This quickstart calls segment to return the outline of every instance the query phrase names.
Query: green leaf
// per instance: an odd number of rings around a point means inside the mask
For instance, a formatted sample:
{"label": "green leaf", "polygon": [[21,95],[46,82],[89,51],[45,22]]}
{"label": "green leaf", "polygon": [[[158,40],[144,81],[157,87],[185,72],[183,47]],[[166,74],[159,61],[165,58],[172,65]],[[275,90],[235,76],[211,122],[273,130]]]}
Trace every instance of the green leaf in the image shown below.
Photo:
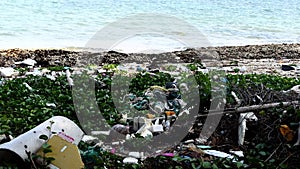
{"label": "green leaf", "polygon": [[275,161],[275,159],[270,159],[269,161],[270,163],[274,163]]}
{"label": "green leaf", "polygon": [[180,157],[176,156],[171,159],[174,161],[178,161]]}
{"label": "green leaf", "polygon": [[197,169],[201,167],[202,166],[197,166],[195,165],[197,164],[193,163],[191,164],[193,169]]}
{"label": "green leaf", "polygon": [[46,143],[42,145],[42,148],[45,149],[50,148],[52,146]]}
{"label": "green leaf", "polygon": [[202,165],[204,168],[211,168],[211,163],[209,162],[203,162]]}
{"label": "green leaf", "polygon": [[263,167],[266,165],[262,162],[259,162],[260,166]]}
{"label": "green leaf", "polygon": [[49,148],[45,148],[44,150],[43,148],[43,153],[47,154],[48,153],[49,153],[53,151]]}
{"label": "green leaf", "polygon": [[284,164],[283,164],[278,165],[281,166],[279,167],[283,169],[288,168],[288,165]]}
{"label": "green leaf", "polygon": [[218,166],[216,164],[212,164],[212,169],[218,169]]}
{"label": "green leaf", "polygon": [[238,162],[236,163],[237,167],[237,168],[241,168],[243,165],[243,163],[242,162]]}
{"label": "green leaf", "polygon": [[225,164],[222,165],[226,168],[231,168],[229,165]]}
{"label": "green leaf", "polygon": [[259,154],[263,156],[266,156],[267,155],[265,151],[260,151]]}
{"label": "green leaf", "polygon": [[46,161],[50,163],[56,159],[53,157],[46,157]]}

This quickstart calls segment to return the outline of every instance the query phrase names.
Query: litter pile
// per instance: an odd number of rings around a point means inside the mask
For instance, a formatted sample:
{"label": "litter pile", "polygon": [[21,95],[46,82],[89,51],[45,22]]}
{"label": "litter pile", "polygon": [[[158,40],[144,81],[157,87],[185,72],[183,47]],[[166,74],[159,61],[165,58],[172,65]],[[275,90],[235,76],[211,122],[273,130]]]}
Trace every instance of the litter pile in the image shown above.
{"label": "litter pile", "polygon": [[[194,125],[184,139],[177,145],[162,151],[157,151],[156,155],[173,158],[178,157],[185,159],[199,159],[210,162],[219,159],[228,159],[232,162],[245,167],[262,167],[270,168],[267,164],[259,166],[259,163],[255,163],[246,157],[253,156],[262,160],[258,162],[272,163],[276,159],[282,159],[279,163],[282,168],[285,162],[289,166],[300,166],[298,159],[300,157],[299,150],[300,133],[299,114],[299,85],[293,87],[289,90],[285,91],[278,91],[270,89],[261,84],[253,84],[244,88],[239,87],[235,84],[231,84],[229,93],[234,102],[229,102],[226,106],[221,120],[211,137],[204,142],[199,138],[209,112],[199,112]],[[148,114],[144,118],[139,117],[133,118],[133,130],[123,125],[116,125],[112,128],[123,134],[127,134],[126,139],[130,140],[133,133],[139,133],[143,138],[152,137],[159,132],[164,132],[168,130],[176,120],[179,116],[174,112],[173,121],[166,127],[167,118],[163,118],[160,123],[158,118],[154,118]],[[139,159],[143,159],[145,155],[141,152],[129,152],[128,157],[124,159],[123,163],[138,163]],[[137,109],[149,107],[149,102],[142,99],[133,102],[133,106],[138,106]],[[115,146],[107,147],[111,152],[116,153]],[[119,147],[123,145],[122,141],[113,143]],[[97,142],[95,137],[91,137],[87,142],[92,140]],[[169,109],[165,109],[165,113],[169,112]],[[147,158],[144,164],[147,165]]]}
{"label": "litter pile", "polygon": [[[95,114],[90,114],[95,121],[82,124],[77,121],[74,106],[62,111],[54,117],[44,114],[39,116],[37,121],[31,119],[32,112],[28,110],[28,119],[39,124],[13,139],[10,132],[4,132],[0,141],[0,165],[6,162],[23,166],[24,161],[30,167],[36,165],[63,168],[93,168],[97,166],[111,168],[155,168],[176,165],[186,168],[201,166],[205,168],[225,168],[229,167],[244,168],[296,168],[300,166],[299,160],[300,156],[299,148],[300,140],[300,81],[296,78],[299,65],[281,66],[282,71],[294,71],[293,76],[284,77],[262,74],[258,75],[249,73],[250,68],[234,70],[237,66],[235,62],[221,68],[209,67],[200,63],[197,57],[200,51],[189,49],[190,50],[161,54],[163,55],[187,62],[178,67],[173,63],[158,69],[156,64],[146,64],[141,66],[135,63],[125,65],[117,65],[124,59],[148,58],[143,55],[123,54],[115,52],[109,52],[93,55],[102,56],[99,65],[88,65],[84,68],[75,67],[77,58],[83,56],[77,52],[68,52],[60,50],[38,51],[25,51],[16,54],[15,59],[8,59],[15,51],[2,51],[2,68],[0,68],[2,90],[10,90],[3,93],[9,97],[13,86],[8,83],[16,81],[20,83],[18,96],[24,96],[25,104],[31,104],[35,107],[44,106],[38,110],[43,110],[47,113],[60,111],[62,107],[73,103],[72,96],[72,90],[76,84],[75,76],[85,72],[95,80],[95,88],[98,104],[104,117],[112,127],[108,130],[100,130],[94,126],[98,123]],[[118,73],[132,78],[133,72],[137,72],[131,82],[129,90],[112,93],[112,77]],[[39,80],[51,86],[60,86],[57,96],[52,96],[47,93],[52,89],[45,87],[37,88]],[[205,127],[216,127],[209,137],[204,137],[202,132]],[[197,84],[193,86],[193,80],[177,77],[187,72],[191,73]],[[213,105],[212,91],[221,94],[217,105]],[[209,74],[216,69],[226,71],[224,77]],[[5,119],[9,114],[19,113],[8,108],[6,114],[1,115],[1,119]],[[207,124],[209,117],[221,117],[216,123]],[[0,127],[5,126],[10,129],[11,122],[0,121]],[[297,53],[298,47],[293,46],[293,59]],[[24,122],[22,128],[29,128],[28,124]],[[90,130],[81,131],[88,125]],[[17,104],[24,110],[23,103]],[[213,82],[218,82],[217,87],[213,86]],[[122,78],[119,83],[127,83]],[[0,103],[5,107],[5,99]],[[115,156],[121,154],[127,157]],[[50,52],[52,57],[47,57]],[[224,110],[219,110],[224,105]],[[67,100],[66,104],[61,104]],[[41,123],[42,119],[46,121]]]}

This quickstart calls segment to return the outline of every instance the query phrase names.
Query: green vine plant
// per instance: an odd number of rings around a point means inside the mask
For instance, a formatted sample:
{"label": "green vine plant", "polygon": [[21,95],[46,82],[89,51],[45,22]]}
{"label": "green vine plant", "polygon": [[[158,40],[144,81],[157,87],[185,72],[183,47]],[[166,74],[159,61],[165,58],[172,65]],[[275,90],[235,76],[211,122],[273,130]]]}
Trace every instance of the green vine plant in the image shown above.
{"label": "green vine plant", "polygon": [[30,164],[31,168],[38,169],[45,169],[49,168],[48,166],[50,163],[56,159],[53,157],[48,157],[47,154],[52,152],[51,145],[50,145],[47,143],[50,138],[51,138],[52,134],[56,134],[57,133],[52,131],[52,126],[54,123],[54,121],[50,121],[50,125],[46,127],[49,132],[48,135],[44,134],[41,135],[40,134],[39,139],[44,140],[45,143],[42,145],[41,150],[41,154],[37,154],[29,152],[26,151],[27,155],[28,155],[28,159]]}

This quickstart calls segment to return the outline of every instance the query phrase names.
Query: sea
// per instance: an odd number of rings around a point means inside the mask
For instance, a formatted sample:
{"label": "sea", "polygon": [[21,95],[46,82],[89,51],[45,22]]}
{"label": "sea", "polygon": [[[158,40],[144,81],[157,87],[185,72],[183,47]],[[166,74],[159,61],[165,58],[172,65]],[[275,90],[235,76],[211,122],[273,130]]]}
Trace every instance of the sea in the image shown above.
{"label": "sea", "polygon": [[300,0],[186,0],[0,0],[0,49],[17,48],[31,49],[36,48],[59,48],[80,49],[85,48],[114,49],[126,52],[137,52],[150,50],[170,51],[190,47],[247,45],[281,43],[300,43]]}

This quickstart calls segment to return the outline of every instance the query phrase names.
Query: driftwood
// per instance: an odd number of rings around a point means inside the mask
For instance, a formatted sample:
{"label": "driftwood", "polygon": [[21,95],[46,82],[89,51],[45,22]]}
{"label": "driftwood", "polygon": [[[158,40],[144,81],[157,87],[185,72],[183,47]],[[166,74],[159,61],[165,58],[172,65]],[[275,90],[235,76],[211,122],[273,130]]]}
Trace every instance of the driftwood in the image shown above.
{"label": "driftwood", "polygon": [[[207,116],[206,112],[210,115],[228,113],[244,113],[271,108],[282,107],[287,107],[293,105],[300,105],[299,97],[299,93],[295,92],[285,91],[284,92],[276,91],[266,88],[263,84],[252,84],[252,86],[247,89],[243,89],[236,86],[232,86],[233,90],[231,91],[231,95],[232,95],[236,103],[234,106],[225,108],[224,110],[209,110],[203,113],[206,113],[198,116],[200,117],[203,116]],[[295,86],[291,89],[291,90],[295,88],[299,89],[299,85]]]}
{"label": "driftwood", "polygon": [[[280,159],[281,164],[287,164],[290,166],[300,166],[299,160],[300,128],[292,123],[300,123],[299,117],[296,114],[300,107],[300,93],[293,90],[283,91],[278,91],[270,89],[261,84],[254,84],[246,88],[231,86],[229,92],[232,96],[228,99],[224,109],[213,109],[205,111],[200,111],[195,120],[194,125],[185,139],[188,140],[194,139],[199,143],[208,144],[215,147],[215,149],[227,152],[228,149],[239,149],[243,151],[247,151],[251,149],[255,149],[256,145],[263,143],[267,143],[268,147],[270,147],[270,155],[266,157],[265,162],[269,162],[272,159]],[[277,127],[284,124],[289,125],[295,134],[293,140],[288,142]],[[250,112],[257,117],[247,121],[245,115],[251,115]],[[215,124],[208,121],[209,118],[216,119]],[[208,124],[211,129],[204,129],[204,124]],[[287,144],[294,145],[294,147],[284,146]],[[266,113],[257,113],[262,110]],[[285,113],[281,113],[278,111],[285,111]],[[216,120],[221,117],[220,121]],[[245,132],[246,126],[248,130]],[[247,127],[245,124],[247,122]]]}
{"label": "driftwood", "polygon": [[293,101],[289,102],[284,102],[272,103],[259,105],[255,105],[242,107],[236,108],[235,111],[228,111],[228,113],[235,112],[241,113],[246,112],[257,110],[265,109],[269,108],[282,107],[286,107],[291,105],[295,105],[299,104],[299,101]]}
{"label": "driftwood", "polygon": [[[257,105],[246,106],[235,108],[231,108],[223,110],[210,110],[205,112],[205,113],[209,113],[209,115],[214,115],[226,113],[242,113],[254,111],[266,109],[271,108],[282,107],[286,107],[292,105],[300,105],[300,101],[292,101],[288,102],[282,102],[272,103]],[[204,114],[206,115],[198,115],[198,117],[208,116],[208,114]]]}

